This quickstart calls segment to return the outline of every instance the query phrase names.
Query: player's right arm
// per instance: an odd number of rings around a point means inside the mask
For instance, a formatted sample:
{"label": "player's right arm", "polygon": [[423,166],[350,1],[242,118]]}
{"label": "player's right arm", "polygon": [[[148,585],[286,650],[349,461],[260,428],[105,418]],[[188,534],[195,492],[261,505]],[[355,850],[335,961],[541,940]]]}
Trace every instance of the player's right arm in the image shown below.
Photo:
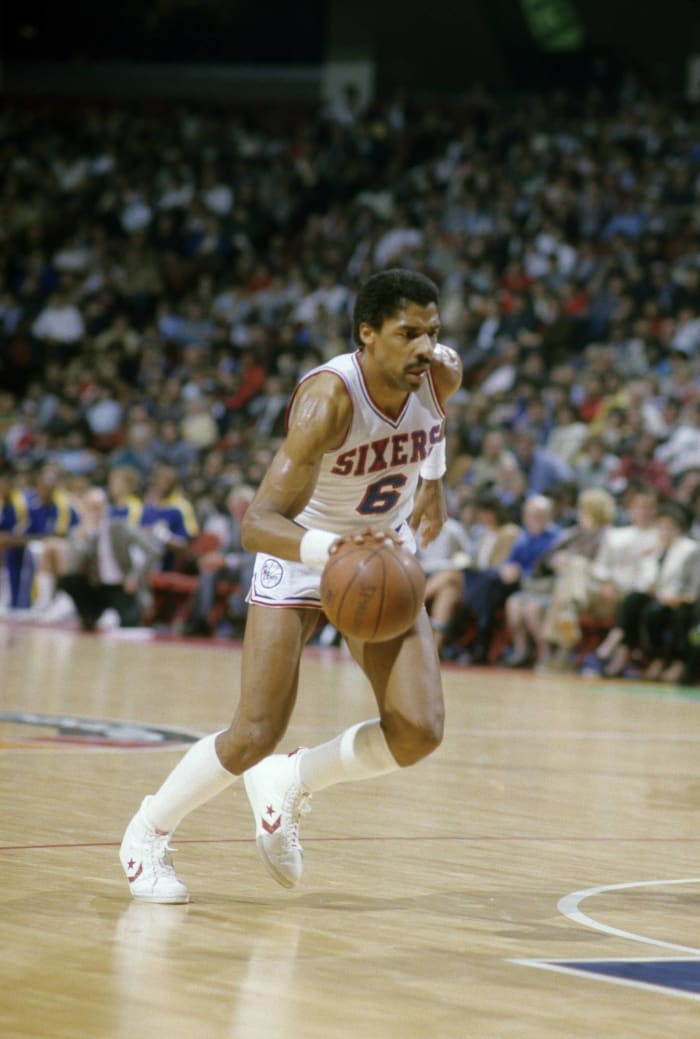
{"label": "player's right arm", "polygon": [[264,552],[298,562],[304,529],[293,521],[309,501],[317,481],[323,453],[339,448],[344,441],[352,416],[352,405],[345,386],[335,375],[323,371],[300,384],[294,399],[286,435],[242,520],[241,533],[243,547],[250,552]]}

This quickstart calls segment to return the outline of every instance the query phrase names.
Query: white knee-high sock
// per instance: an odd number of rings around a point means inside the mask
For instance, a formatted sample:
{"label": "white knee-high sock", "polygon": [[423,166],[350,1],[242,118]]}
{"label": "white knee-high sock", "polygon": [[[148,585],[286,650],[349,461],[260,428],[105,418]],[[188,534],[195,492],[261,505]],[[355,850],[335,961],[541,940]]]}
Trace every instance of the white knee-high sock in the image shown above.
{"label": "white knee-high sock", "polygon": [[346,730],[334,739],[316,747],[306,749],[297,756],[298,777],[302,785],[312,793],[336,783],[368,779],[395,771],[400,767],[389,749],[378,719],[360,723]]}
{"label": "white knee-high sock", "polygon": [[36,593],[36,598],[33,604],[35,608],[44,609],[50,604],[54,594],[55,588],[55,578],[53,574],[48,572],[40,571],[36,575],[35,581]]}
{"label": "white knee-high sock", "polygon": [[221,764],[215,748],[216,733],[201,739],[192,745],[155,794],[144,799],[142,811],[151,827],[164,833],[172,833],[186,815],[224,790],[238,778]]}

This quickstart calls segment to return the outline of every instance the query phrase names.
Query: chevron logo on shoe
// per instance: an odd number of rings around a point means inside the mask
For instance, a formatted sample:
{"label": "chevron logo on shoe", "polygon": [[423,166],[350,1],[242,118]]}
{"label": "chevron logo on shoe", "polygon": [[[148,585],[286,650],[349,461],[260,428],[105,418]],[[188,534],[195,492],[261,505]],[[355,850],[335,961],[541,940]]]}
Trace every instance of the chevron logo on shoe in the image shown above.
{"label": "chevron logo on shoe", "polygon": [[281,824],[281,817],[279,814],[274,822],[275,823],[269,823],[263,816],[262,822],[262,826],[265,831],[270,834],[274,834],[279,828]]}

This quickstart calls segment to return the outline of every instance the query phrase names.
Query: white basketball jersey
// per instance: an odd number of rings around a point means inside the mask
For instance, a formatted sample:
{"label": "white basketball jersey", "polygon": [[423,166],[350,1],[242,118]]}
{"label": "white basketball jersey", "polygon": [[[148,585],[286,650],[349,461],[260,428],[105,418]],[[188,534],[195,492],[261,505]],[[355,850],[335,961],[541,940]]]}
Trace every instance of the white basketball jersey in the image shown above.
{"label": "white basketball jersey", "polygon": [[395,418],[384,413],[373,401],[367,388],[357,352],[340,355],[307,373],[299,385],[320,372],[331,372],[342,380],[351,399],[353,412],[346,440],[338,449],[324,454],[317,483],[310,501],[295,519],[300,525],[346,535],[368,528],[396,528],[410,517],[421,464],[441,437],[444,414],[429,371],[416,392],[409,393],[400,414]]}

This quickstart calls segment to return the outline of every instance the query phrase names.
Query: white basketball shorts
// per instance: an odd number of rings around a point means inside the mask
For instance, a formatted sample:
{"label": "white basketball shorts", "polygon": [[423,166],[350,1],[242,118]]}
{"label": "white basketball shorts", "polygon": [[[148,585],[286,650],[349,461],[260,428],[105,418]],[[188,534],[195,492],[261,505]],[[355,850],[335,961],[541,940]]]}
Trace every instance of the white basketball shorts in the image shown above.
{"label": "white basketball shorts", "polygon": [[[259,605],[282,607],[303,607],[321,610],[320,589],[321,571],[311,568],[300,562],[287,560],[264,553],[257,553],[250,589],[246,598],[246,602]],[[397,531],[403,539],[404,547],[415,553],[416,547],[414,535],[408,524],[403,522]]]}

